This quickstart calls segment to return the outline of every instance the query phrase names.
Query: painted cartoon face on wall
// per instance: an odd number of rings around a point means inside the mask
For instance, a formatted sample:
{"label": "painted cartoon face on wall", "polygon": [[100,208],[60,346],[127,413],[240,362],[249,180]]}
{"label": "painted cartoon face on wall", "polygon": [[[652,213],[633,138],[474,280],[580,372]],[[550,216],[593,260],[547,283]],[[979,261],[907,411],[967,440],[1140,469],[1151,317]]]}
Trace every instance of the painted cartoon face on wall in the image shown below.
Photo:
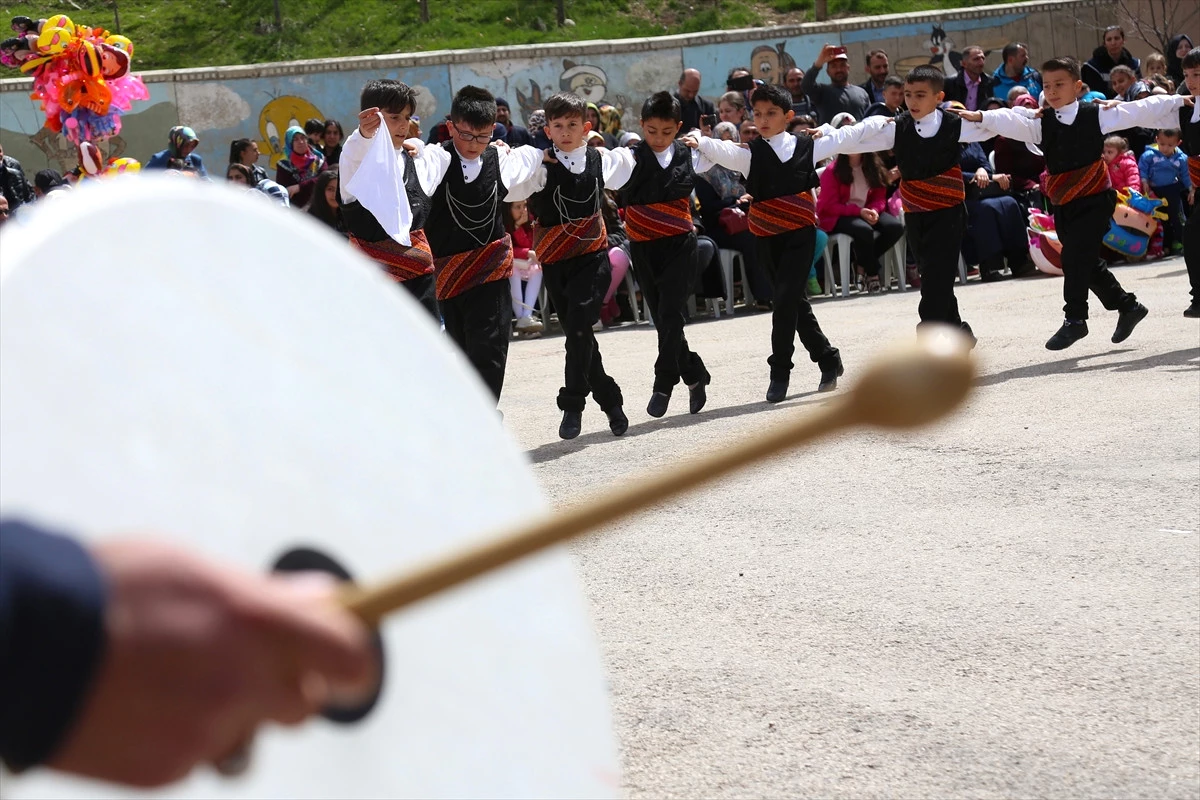
{"label": "painted cartoon face on wall", "polygon": [[579,65],[569,60],[563,60],[564,71],[560,76],[560,88],[564,91],[573,92],[583,98],[588,102],[597,103],[604,99],[607,88],[608,80],[605,70],[593,65]]}
{"label": "painted cartoon face on wall", "polygon": [[785,52],[786,42],[780,42],[776,46],[762,45],[755,47],[751,54],[750,65],[753,78],[760,80],[769,85],[781,85],[788,70],[796,66],[796,62],[792,56]]}
{"label": "painted cartoon face on wall", "polygon": [[283,154],[283,133],[291,126],[302,126],[309,119],[324,119],[324,116],[317,107],[307,100],[298,96],[285,95],[273,99],[264,106],[259,116],[259,131],[262,139],[259,143],[260,152],[268,156],[270,166],[274,167]]}

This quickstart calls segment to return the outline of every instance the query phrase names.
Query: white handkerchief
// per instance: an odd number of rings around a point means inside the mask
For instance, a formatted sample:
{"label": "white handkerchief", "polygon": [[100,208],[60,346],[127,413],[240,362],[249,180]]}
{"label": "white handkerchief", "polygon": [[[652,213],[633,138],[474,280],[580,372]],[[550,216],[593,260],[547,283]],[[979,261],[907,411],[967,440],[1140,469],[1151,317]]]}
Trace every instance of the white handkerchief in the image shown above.
{"label": "white handkerchief", "polygon": [[401,244],[411,246],[410,230],[412,223],[412,213],[405,188],[400,154],[393,148],[390,134],[380,113],[380,126],[371,140],[370,147],[359,168],[347,183],[346,188],[376,219],[388,235]]}

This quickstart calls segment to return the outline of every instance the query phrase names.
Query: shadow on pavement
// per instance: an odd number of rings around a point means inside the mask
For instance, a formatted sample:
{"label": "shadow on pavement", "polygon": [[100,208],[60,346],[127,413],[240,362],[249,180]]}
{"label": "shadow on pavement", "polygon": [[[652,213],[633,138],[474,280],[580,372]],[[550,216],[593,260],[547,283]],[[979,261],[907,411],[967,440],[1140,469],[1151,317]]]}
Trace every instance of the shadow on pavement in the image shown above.
{"label": "shadow on pavement", "polygon": [[1085,360],[1136,352],[1130,348],[1102,353],[1089,354],[1047,363],[1033,364],[981,377],[976,382],[976,386],[990,386],[1016,379],[1030,378],[1048,375],[1098,371],[1129,372],[1147,370],[1167,366],[1179,366],[1187,370],[1200,368],[1200,348],[1190,348],[1114,362],[1110,361],[1092,364],[1082,364]]}
{"label": "shadow on pavement", "polygon": [[[649,419],[631,425],[622,437],[615,437],[606,428],[581,435],[575,439],[550,442],[527,451],[527,455],[533,464],[548,462],[584,449],[588,446],[611,441],[615,438],[625,439],[667,429],[688,427],[718,419],[737,417],[749,414],[766,413],[823,403],[838,394],[823,395],[813,391],[794,394],[782,403],[772,404],[759,400],[741,405],[716,408],[707,407],[695,416],[686,412],[687,392],[681,391],[672,396],[673,404],[667,416],[660,419]],[[602,412],[591,404],[585,412],[585,422],[589,416],[602,418]],[[644,413],[644,409],[639,408],[634,411]],[[627,404],[626,413],[630,410]]]}

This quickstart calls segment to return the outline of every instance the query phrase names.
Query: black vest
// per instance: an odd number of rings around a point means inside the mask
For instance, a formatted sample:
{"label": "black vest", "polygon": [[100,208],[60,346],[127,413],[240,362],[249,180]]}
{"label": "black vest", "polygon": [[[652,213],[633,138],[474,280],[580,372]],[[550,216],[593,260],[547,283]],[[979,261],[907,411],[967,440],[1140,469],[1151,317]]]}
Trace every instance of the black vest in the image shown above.
{"label": "black vest", "polygon": [[451,154],[451,162],[442,181],[433,196],[427,224],[425,228],[431,250],[438,259],[483,247],[505,235],[502,216],[502,202],[508,191],[501,181],[498,150],[492,147],[486,148],[481,157],[480,173],[473,182],[467,183],[464,178],[461,158],[450,141],[441,145]]}
{"label": "black vest", "polygon": [[571,219],[577,220],[600,213],[603,184],[602,157],[595,148],[587,147],[585,151],[585,167],[580,175],[572,174],[563,163],[546,163],[547,178],[544,188],[530,196],[528,204],[533,216],[543,228],[564,224],[560,208]]}
{"label": "black vest", "polygon": [[666,168],[662,167],[655,152],[645,142],[634,147],[635,166],[630,178],[621,191],[621,205],[648,205],[688,198],[693,191],[695,180],[692,164],[692,150],[679,141],[673,143],[673,152],[671,160]]}
{"label": "black vest", "polygon": [[953,168],[959,168],[961,161],[960,137],[962,120],[955,115],[943,112],[939,130],[932,138],[923,138],[917,131],[916,122],[908,111],[897,116],[895,121],[894,156],[903,180],[928,180]]}
{"label": "black vest", "polygon": [[813,161],[813,139],[806,135],[792,134],[796,140],[795,152],[786,164],[782,163],[764,136],[750,142],[751,160],[750,171],[746,181],[746,191],[756,201],[767,200],[809,191],[818,185],[819,181]]}
{"label": "black vest", "polygon": [[1192,122],[1193,107],[1181,106],[1179,112],[1180,129],[1182,136],[1182,149],[1189,157],[1200,157],[1200,122]]}
{"label": "black vest", "polygon": [[[357,239],[369,242],[377,242],[390,238],[378,221],[358,200],[340,205],[342,218],[348,232]],[[401,155],[404,160],[404,178],[405,188],[412,214],[412,222],[410,230],[422,230],[425,226],[430,210],[430,200],[420,185],[412,159],[406,151]]]}
{"label": "black vest", "polygon": [[1080,103],[1074,124],[1068,126],[1061,123],[1053,109],[1045,110],[1041,118],[1042,141],[1040,147],[1044,153],[1048,174],[1060,174],[1088,166],[1102,158],[1105,135],[1101,129],[1099,118],[1099,107],[1093,103]]}

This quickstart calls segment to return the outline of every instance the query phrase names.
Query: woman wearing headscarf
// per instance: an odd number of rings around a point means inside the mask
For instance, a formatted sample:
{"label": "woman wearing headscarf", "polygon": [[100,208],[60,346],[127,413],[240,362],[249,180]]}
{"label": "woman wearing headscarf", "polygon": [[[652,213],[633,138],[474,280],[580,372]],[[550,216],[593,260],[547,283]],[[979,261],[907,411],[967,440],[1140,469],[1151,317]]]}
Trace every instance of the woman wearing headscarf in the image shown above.
{"label": "woman wearing headscarf", "polygon": [[311,147],[304,129],[298,126],[292,126],[285,132],[284,156],[277,162],[277,173],[275,181],[286,189],[289,195],[291,206],[304,207],[310,200],[319,174],[324,166],[323,156]]}
{"label": "woman wearing headscarf", "polygon": [[1110,75],[1113,68],[1120,65],[1129,67],[1140,78],[1140,60],[1133,56],[1125,47],[1125,37],[1123,29],[1115,25],[1105,29],[1102,44],[1094,49],[1092,56],[1081,68],[1081,79],[1094,91],[1102,92],[1108,98],[1115,98],[1117,93],[1111,88]]}
{"label": "woman wearing headscarf", "polygon": [[1195,45],[1189,36],[1180,33],[1170,39],[1165,54],[1168,76],[1180,90],[1180,94],[1185,93],[1182,60]]}
{"label": "woman wearing headscarf", "polygon": [[591,125],[591,130],[599,132],[604,140],[604,148],[611,149],[617,147],[616,138],[610,134],[603,133],[603,122],[599,106],[595,103],[589,101],[586,105],[585,118]]}
{"label": "woman wearing headscarf", "polygon": [[207,173],[200,156],[194,152],[200,141],[192,128],[185,126],[175,126],[170,129],[168,137],[168,148],[157,153],[145,164],[144,169],[178,169],[194,173],[200,177],[207,178]]}

